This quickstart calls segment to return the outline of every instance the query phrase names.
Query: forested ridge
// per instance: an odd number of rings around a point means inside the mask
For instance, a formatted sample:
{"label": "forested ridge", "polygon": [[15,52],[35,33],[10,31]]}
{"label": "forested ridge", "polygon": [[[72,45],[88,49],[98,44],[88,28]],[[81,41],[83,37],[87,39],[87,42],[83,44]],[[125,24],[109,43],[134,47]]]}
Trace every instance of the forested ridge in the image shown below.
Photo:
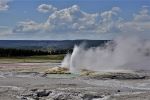
{"label": "forested ridge", "polygon": [[27,50],[19,49],[5,48],[0,48],[0,57],[5,57],[18,56],[26,56],[39,55],[48,55],[49,53],[49,52],[37,50]]}
{"label": "forested ridge", "polygon": [[31,50],[21,49],[7,48],[0,48],[0,57],[13,57],[22,56],[20,57],[25,56],[32,56],[37,55],[35,56],[46,55],[52,55],[61,54],[65,54],[73,51],[71,50],[73,49],[67,50],[69,49],[55,50],[46,51],[38,50]]}

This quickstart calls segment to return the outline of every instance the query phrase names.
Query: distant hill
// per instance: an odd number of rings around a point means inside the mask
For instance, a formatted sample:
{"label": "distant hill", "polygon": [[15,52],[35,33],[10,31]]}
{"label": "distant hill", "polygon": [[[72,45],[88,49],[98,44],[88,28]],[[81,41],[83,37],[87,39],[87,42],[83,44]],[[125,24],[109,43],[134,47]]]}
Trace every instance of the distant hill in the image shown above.
{"label": "distant hill", "polygon": [[105,43],[109,41],[110,40],[0,40],[0,48],[10,48],[25,49],[32,49],[47,50],[54,49],[52,50],[65,49],[71,49],[75,46],[73,45],[79,45],[83,43],[85,43],[87,47],[99,46],[104,44]]}

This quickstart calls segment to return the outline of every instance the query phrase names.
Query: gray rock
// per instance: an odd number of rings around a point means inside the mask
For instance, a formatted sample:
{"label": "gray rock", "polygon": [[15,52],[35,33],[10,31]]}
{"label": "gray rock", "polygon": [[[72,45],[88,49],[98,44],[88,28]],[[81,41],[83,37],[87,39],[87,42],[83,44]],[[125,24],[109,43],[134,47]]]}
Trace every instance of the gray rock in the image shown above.
{"label": "gray rock", "polygon": [[90,100],[100,98],[102,98],[102,96],[95,94],[85,94],[82,96],[83,100]]}
{"label": "gray rock", "polygon": [[25,97],[23,96],[19,99],[24,100],[29,100]]}
{"label": "gray rock", "polygon": [[47,96],[51,93],[53,92],[43,89],[45,90],[39,90],[35,92],[35,95],[38,97],[42,97]]}
{"label": "gray rock", "polygon": [[82,100],[82,98],[76,94],[72,93],[59,92],[55,93],[57,92],[53,93],[48,97],[52,98],[49,100]]}
{"label": "gray rock", "polygon": [[52,91],[44,90],[32,89],[26,93],[21,95],[21,99],[22,98],[21,100],[28,100],[27,98],[33,98],[30,100],[41,100],[38,98],[43,97],[47,97],[51,92]]}
{"label": "gray rock", "polygon": [[38,90],[37,88],[33,88],[35,89],[31,89],[30,91],[34,92]]}
{"label": "gray rock", "polygon": [[29,92],[24,94],[20,95],[23,97],[32,97],[33,95],[33,93]]}

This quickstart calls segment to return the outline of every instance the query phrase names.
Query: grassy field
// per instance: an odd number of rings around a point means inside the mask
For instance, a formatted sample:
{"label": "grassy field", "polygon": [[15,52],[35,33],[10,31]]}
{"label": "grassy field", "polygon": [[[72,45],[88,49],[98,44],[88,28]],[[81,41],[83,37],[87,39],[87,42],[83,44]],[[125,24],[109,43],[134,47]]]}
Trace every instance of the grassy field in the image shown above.
{"label": "grassy field", "polygon": [[23,63],[37,62],[58,62],[62,61],[65,55],[63,54],[59,55],[52,55],[40,56],[36,56],[22,57],[0,57],[0,63],[10,63],[8,62],[13,63],[19,62],[17,63],[21,63],[25,62]]}

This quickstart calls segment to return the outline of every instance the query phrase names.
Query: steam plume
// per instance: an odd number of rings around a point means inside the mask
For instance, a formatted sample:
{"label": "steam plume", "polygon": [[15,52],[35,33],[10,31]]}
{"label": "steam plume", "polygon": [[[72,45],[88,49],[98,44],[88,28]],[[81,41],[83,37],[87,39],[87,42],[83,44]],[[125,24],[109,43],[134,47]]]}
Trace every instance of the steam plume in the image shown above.
{"label": "steam plume", "polygon": [[126,70],[150,70],[150,42],[149,40],[145,40],[135,37],[120,37],[118,38],[117,38],[112,42],[105,44],[105,46],[104,47],[98,46],[100,47],[95,47],[87,49],[83,48],[85,47],[81,45],[79,46],[75,46],[72,54],[71,55],[69,54],[65,57],[62,63],[62,66],[66,66],[69,67],[70,71],[73,73],[78,73],[81,69],[85,69],[99,71]]}

